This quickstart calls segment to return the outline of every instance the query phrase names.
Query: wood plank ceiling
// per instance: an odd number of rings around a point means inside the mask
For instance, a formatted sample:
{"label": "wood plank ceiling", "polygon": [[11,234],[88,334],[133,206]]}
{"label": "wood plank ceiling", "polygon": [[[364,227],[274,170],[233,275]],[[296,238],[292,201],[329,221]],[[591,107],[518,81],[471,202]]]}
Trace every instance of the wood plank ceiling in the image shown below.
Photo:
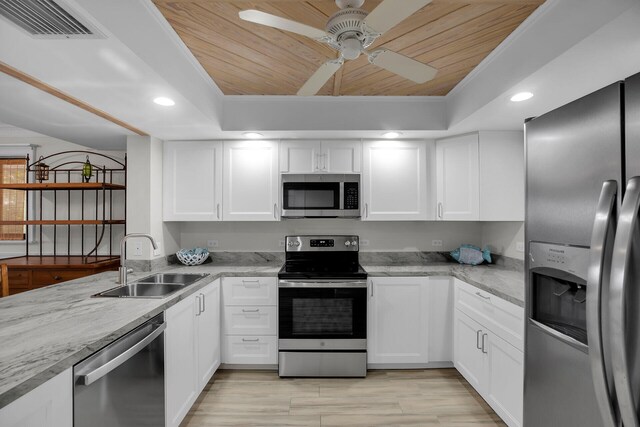
{"label": "wood plank ceiling", "polygon": [[[323,62],[337,57],[337,52],[326,45],[291,33],[244,21],[238,17],[238,11],[246,9],[256,9],[323,29],[329,17],[338,10],[334,0],[266,0],[258,1],[236,0],[154,0],[155,4],[225,95],[295,95],[298,90]],[[436,78],[424,84],[417,84],[368,63],[366,56],[347,62],[317,95],[350,96],[430,96],[445,95],[473,69],[532,13],[545,0],[436,0],[387,32],[370,47],[370,51],[382,47],[398,52],[439,69]],[[367,0],[362,8],[370,12],[381,0]]]}

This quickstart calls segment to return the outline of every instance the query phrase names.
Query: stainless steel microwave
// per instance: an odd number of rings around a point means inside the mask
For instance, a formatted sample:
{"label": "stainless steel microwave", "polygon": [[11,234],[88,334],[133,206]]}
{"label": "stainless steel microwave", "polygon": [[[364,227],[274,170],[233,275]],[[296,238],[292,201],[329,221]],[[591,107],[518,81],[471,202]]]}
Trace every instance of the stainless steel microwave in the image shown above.
{"label": "stainless steel microwave", "polygon": [[282,207],[281,218],[360,218],[360,175],[354,174],[345,175],[341,174],[295,174],[290,175],[282,175]]}

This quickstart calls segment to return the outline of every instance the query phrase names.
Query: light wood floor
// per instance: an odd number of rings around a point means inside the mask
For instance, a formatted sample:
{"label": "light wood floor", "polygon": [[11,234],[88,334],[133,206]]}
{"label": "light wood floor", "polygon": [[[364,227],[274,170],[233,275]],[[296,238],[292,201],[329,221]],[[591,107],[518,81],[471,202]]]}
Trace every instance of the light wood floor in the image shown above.
{"label": "light wood floor", "polygon": [[370,371],[365,379],[280,379],[275,372],[253,371],[219,371],[206,387],[180,427],[215,426],[420,426],[435,427],[506,426],[501,420],[455,369],[430,369],[426,370],[408,370]]}

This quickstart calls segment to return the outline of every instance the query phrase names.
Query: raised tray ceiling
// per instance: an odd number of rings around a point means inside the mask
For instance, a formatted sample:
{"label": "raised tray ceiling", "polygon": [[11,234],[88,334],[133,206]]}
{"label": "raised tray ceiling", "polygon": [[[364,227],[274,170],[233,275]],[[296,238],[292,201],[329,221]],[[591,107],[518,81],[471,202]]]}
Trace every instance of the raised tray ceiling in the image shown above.
{"label": "raised tray ceiling", "polygon": [[[243,21],[238,16],[238,11],[252,8],[298,21],[324,30],[329,16],[338,10],[334,0],[272,0],[256,1],[234,0],[154,0],[155,4],[225,95],[295,95],[297,91],[322,63],[337,56],[336,52],[327,46],[300,36],[264,26]],[[444,96],[473,69],[531,14],[544,0],[436,0],[380,37],[368,50],[384,47],[398,52],[439,69],[436,78],[424,84],[416,84],[368,63],[366,56],[345,63],[341,70],[321,89],[318,95],[349,96]],[[371,11],[381,0],[366,0],[363,9]]]}

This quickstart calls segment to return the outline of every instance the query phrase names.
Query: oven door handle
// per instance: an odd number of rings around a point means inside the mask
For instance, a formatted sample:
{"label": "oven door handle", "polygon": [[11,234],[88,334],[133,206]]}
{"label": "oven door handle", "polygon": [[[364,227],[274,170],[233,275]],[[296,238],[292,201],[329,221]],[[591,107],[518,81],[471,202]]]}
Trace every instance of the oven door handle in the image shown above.
{"label": "oven door handle", "polygon": [[137,354],[159,336],[166,328],[166,323],[163,322],[155,328],[147,335],[118,355],[106,363],[86,374],[77,376],[79,384],[87,386],[93,383],[118,367]]}
{"label": "oven door handle", "polygon": [[297,281],[279,280],[278,285],[279,288],[367,288],[367,284],[366,280],[348,281],[323,281],[319,280],[313,281],[314,280],[306,281]]}

